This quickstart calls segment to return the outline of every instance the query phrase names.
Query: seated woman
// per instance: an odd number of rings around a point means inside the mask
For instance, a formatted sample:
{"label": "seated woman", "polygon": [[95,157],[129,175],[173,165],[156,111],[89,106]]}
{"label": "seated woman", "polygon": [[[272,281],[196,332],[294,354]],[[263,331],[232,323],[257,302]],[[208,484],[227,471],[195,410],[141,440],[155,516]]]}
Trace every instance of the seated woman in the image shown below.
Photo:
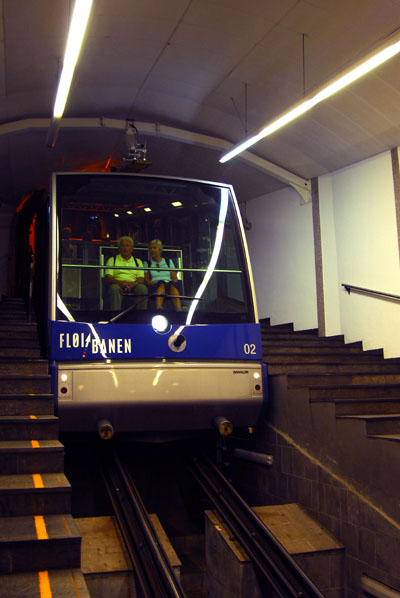
{"label": "seated woman", "polygon": [[[161,295],[166,293],[174,296],[172,299],[174,306],[177,311],[181,311],[181,302],[179,296],[177,272],[173,271],[153,270],[149,270],[145,272],[145,280],[152,293],[156,293],[155,302],[156,300],[156,309],[163,309],[163,305],[164,299]],[[163,245],[159,239],[153,239],[149,245],[149,256],[148,267],[153,268],[170,268],[175,267],[171,259],[167,261],[162,257]]]}

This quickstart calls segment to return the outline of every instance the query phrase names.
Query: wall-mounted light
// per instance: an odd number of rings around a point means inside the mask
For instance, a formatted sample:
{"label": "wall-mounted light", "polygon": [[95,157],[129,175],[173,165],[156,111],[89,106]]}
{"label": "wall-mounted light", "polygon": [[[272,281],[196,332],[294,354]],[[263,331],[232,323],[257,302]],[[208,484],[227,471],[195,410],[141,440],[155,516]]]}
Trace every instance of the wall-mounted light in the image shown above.
{"label": "wall-mounted light", "polygon": [[361,77],[385,62],[400,52],[400,35],[398,31],[395,37],[393,36],[373,52],[366,57],[344,71],[332,80],[306,96],[303,100],[296,104],[290,109],[268,123],[253,135],[234,147],[223,155],[218,161],[224,163],[247,149],[262,139],[270,135],[311,109],[316,105],[325,100],[346,87]]}

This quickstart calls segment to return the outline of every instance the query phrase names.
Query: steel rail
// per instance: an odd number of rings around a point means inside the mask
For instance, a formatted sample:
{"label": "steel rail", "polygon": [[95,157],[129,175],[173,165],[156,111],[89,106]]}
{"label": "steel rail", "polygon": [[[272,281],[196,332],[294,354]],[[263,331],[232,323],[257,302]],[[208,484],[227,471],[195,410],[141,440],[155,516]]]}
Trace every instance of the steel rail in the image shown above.
{"label": "steel rail", "polygon": [[244,501],[224,476],[210,460],[200,457],[196,457],[190,462],[189,467],[198,482],[214,504],[216,509],[239,543],[254,562],[258,570],[264,576],[281,598],[323,598],[323,595],[306,575],[254,512]]}
{"label": "steel rail", "polygon": [[173,571],[162,546],[157,537],[143,502],[131,476],[125,469],[115,452],[103,459],[103,477],[113,507],[130,557],[143,593],[143,598],[185,598],[185,594]]}

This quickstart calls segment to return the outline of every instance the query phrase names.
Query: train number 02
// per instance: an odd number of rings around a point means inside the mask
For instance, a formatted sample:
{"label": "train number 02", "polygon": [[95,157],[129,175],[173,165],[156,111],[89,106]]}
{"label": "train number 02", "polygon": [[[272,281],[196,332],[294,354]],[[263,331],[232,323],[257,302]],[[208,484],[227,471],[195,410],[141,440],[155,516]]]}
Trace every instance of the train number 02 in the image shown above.
{"label": "train number 02", "polygon": [[244,352],[246,355],[251,354],[256,354],[256,346],[253,342],[253,344],[244,344]]}

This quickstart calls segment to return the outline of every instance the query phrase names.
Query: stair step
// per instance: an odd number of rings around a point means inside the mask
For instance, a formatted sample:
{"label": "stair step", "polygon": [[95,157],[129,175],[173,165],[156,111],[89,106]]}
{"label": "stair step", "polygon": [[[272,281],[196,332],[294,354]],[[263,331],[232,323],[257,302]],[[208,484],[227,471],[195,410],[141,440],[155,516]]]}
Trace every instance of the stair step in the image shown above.
{"label": "stair step", "polygon": [[321,338],[327,338],[318,336],[318,330],[309,330],[295,331],[292,329],[279,328],[281,329],[267,328],[261,327],[260,330],[262,338],[270,338],[271,340],[276,339],[276,340],[281,339],[294,339],[298,338],[311,339],[317,340]]}
{"label": "stair step", "polygon": [[369,398],[361,399],[334,399],[336,416],[345,415],[373,414],[396,413],[400,413],[400,398],[389,398],[391,397],[383,399]]}
{"label": "stair step", "polygon": [[276,341],[280,340],[289,342],[293,340],[301,340],[319,342],[323,343],[327,343],[339,342],[344,345],[344,335],[339,335],[327,337],[319,336],[312,331],[307,333],[303,331],[299,332],[288,332],[276,331],[272,333],[261,329],[261,336],[262,340],[267,340]]}
{"label": "stair step", "polygon": [[364,421],[366,425],[366,431],[367,435],[397,434],[400,434],[400,413],[383,413],[381,414],[369,414],[347,415],[337,416],[337,419],[348,420]]}
{"label": "stair step", "polygon": [[309,388],[309,394],[311,401],[340,398],[355,398],[359,397],[364,398],[374,398],[376,399],[389,397],[400,398],[400,384],[383,384],[381,385],[356,385],[344,387],[345,386],[315,386]]}
{"label": "stair step", "polygon": [[[0,598],[28,598],[43,596],[43,588],[49,588],[45,595],[54,598],[90,598],[84,578],[79,569],[62,569],[45,571],[17,573],[10,575],[2,575],[0,587]],[[42,587],[42,593],[39,592]]]}
{"label": "stair step", "polygon": [[0,387],[3,393],[13,393],[17,394],[28,393],[37,393],[42,394],[50,391],[51,387],[51,379],[48,374],[42,375],[24,375],[4,374],[0,374]]}
{"label": "stair step", "polygon": [[293,328],[293,323],[284,323],[276,325],[271,326],[270,324],[266,324],[265,321],[261,321],[260,324],[261,330],[267,330],[272,332],[277,331],[286,331],[286,330],[291,332],[294,331]]}
{"label": "stair step", "polygon": [[0,333],[12,331],[21,332],[33,332],[37,333],[37,326],[36,322],[28,321],[27,320],[21,323],[17,323],[13,322],[8,323],[7,321],[2,320],[0,323]]}
{"label": "stair step", "polygon": [[37,348],[29,347],[0,347],[0,357],[4,357],[27,358],[40,358],[40,349],[38,345]]}
{"label": "stair step", "polygon": [[26,307],[24,302],[3,302],[3,300],[0,304],[0,312],[16,311],[26,313]]}
{"label": "stair step", "polygon": [[30,414],[25,416],[0,416],[0,441],[13,440],[50,440],[58,437],[58,418],[52,415],[34,415]]}
{"label": "stair step", "polygon": [[334,347],[326,346],[316,347],[303,344],[295,345],[289,344],[285,346],[279,343],[275,346],[269,345],[263,345],[263,354],[269,353],[280,354],[307,354],[330,355],[353,354],[363,354],[361,346],[342,346]]}
{"label": "stair step", "polygon": [[391,441],[398,442],[400,442],[400,434],[376,434],[372,435],[369,435],[369,438],[374,438]]}
{"label": "stair step", "polygon": [[34,394],[30,396],[26,394],[0,394],[0,413],[4,416],[10,416],[19,415],[23,416],[28,415],[52,415],[54,412],[54,396],[51,394],[45,393],[43,394]]}
{"label": "stair step", "polygon": [[268,364],[268,375],[307,374],[315,375],[322,374],[349,374],[360,375],[372,373],[387,374],[397,374],[400,370],[399,364],[392,364],[380,361],[376,362],[369,362],[367,366],[360,362],[354,363],[310,363],[304,362],[299,364],[295,363],[272,363]]}
{"label": "stair step", "polygon": [[4,475],[8,475],[30,473],[49,473],[63,471],[64,463],[64,446],[57,440],[11,440],[11,441],[0,441],[0,470]]}
{"label": "stair step", "polygon": [[0,338],[0,348],[39,348],[39,342],[36,334],[30,338],[21,338],[19,334],[14,336],[11,338],[4,338],[3,335]]}
{"label": "stair step", "polygon": [[48,361],[41,359],[15,359],[3,357],[0,357],[0,375],[4,374],[33,375],[48,375]]}
{"label": "stair step", "polygon": [[400,384],[400,373],[389,373],[385,374],[379,373],[349,373],[303,374],[290,374],[288,376],[288,387],[303,387],[319,385],[345,385],[343,386],[351,385],[392,384]]}
{"label": "stair step", "polygon": [[0,321],[5,322],[8,320],[17,320],[22,323],[28,322],[28,318],[25,310],[18,310],[14,308],[15,309],[5,310],[0,310]]}
{"label": "stair step", "polygon": [[64,568],[73,569],[80,567],[80,555],[81,537],[74,521],[70,514],[58,514],[54,515],[15,517],[8,517],[0,518],[0,574],[28,571],[39,571]]}
{"label": "stair step", "polygon": [[[353,353],[339,353],[335,352],[324,354],[320,352],[313,351],[306,354],[290,352],[279,354],[275,352],[270,352],[263,350],[263,359],[265,363],[279,363],[281,362],[288,363],[349,363],[356,364],[372,362],[377,364],[377,360],[382,355],[379,353],[360,352],[359,354]],[[383,358],[381,363],[384,363]]]}
{"label": "stair step", "polygon": [[346,349],[362,350],[362,343],[360,342],[344,344],[342,340],[335,340],[327,342],[326,339],[314,338],[308,338],[278,339],[262,337],[262,347],[265,348],[294,347],[314,348],[318,350],[323,349],[335,348]]}
{"label": "stair step", "polygon": [[[4,330],[5,326],[0,326],[0,331],[1,339],[6,340],[14,339],[17,335],[18,339],[37,340],[37,334],[36,327],[25,328],[25,325],[15,325],[14,327],[12,326],[7,327],[9,330]],[[18,330],[15,329],[18,328]]]}
{"label": "stair step", "polygon": [[71,508],[71,487],[67,479],[63,473],[37,473],[33,474],[7,475],[0,475],[0,517],[10,517],[28,515],[53,514],[70,512]]}

